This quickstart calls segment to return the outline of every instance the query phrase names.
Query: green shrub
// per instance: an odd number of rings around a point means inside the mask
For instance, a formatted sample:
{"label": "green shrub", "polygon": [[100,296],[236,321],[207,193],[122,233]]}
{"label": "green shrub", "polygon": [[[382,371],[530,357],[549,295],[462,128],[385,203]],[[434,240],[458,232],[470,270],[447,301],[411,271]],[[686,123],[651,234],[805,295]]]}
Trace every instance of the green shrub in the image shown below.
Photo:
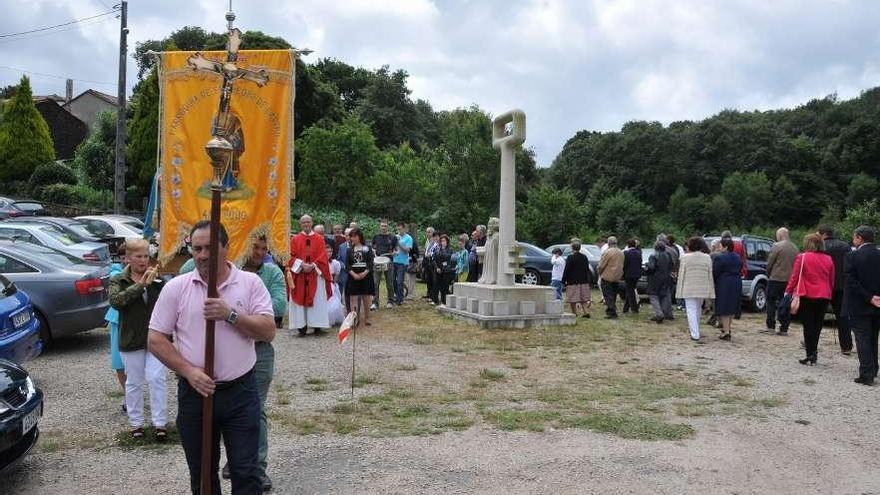
{"label": "green shrub", "polygon": [[[332,234],[332,229],[335,224],[340,224],[346,229],[352,221],[357,223],[364,233],[365,237],[369,239],[379,231],[379,218],[360,212],[347,212],[337,209],[325,207],[316,207],[300,202],[293,202],[291,206],[291,214],[292,218],[291,229],[293,233],[299,231],[299,218],[303,215],[307,214],[311,216],[315,225],[321,224],[325,225],[325,234]],[[393,233],[396,232],[394,225],[391,225],[389,230]]]}
{"label": "green shrub", "polygon": [[43,187],[55,184],[60,184],[77,185],[77,179],[73,169],[57,162],[49,162],[37,166],[31,175],[28,184],[29,189],[33,195],[39,195]]}
{"label": "green shrub", "polygon": [[82,199],[75,186],[68,184],[52,184],[41,188],[40,195],[37,199],[49,203],[61,205],[77,206],[82,203]]}
{"label": "green shrub", "polygon": [[90,208],[106,209],[112,207],[113,196],[111,191],[107,190],[103,191],[97,190],[85,184],[79,184],[73,187],[81,203],[80,205]]}
{"label": "green shrub", "polygon": [[837,237],[846,241],[850,239],[854,230],[859,226],[864,225],[870,226],[876,229],[880,228],[880,203],[876,199],[864,202],[857,206],[852,208],[847,208],[844,217],[836,227],[837,233]]}

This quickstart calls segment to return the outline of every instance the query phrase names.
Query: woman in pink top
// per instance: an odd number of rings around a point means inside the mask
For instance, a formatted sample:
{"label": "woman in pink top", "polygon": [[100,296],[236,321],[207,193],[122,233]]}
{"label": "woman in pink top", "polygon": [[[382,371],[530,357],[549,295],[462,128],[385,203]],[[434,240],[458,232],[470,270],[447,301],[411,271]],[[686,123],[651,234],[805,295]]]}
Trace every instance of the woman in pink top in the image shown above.
{"label": "woman in pink top", "polygon": [[835,274],[833,261],[831,257],[824,252],[824,242],[818,234],[810,234],[804,237],[804,252],[796,257],[786,290],[786,294],[800,296],[800,302],[798,313],[803,326],[804,340],[806,358],[798,361],[802,364],[815,364],[817,360],[818,345],[826,308],[831,300]]}

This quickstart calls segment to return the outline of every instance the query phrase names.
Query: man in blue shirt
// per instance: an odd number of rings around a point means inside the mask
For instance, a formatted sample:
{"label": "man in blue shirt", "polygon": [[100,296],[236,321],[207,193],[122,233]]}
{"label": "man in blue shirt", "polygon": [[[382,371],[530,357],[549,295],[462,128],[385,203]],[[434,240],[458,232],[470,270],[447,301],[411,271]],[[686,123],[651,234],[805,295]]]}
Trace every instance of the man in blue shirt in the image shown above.
{"label": "man in blue shirt", "polygon": [[407,232],[407,228],[405,222],[397,222],[398,239],[395,254],[393,258],[393,272],[395,287],[395,299],[394,304],[398,305],[402,304],[404,296],[404,280],[409,262],[411,249],[413,245],[413,239]]}

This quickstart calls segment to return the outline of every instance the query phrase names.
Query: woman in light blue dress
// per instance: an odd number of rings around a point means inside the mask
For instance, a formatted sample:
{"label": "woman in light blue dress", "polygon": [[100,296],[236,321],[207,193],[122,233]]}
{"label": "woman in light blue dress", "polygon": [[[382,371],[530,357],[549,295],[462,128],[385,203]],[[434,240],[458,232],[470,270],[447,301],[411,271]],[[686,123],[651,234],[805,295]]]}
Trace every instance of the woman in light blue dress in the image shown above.
{"label": "woman in light blue dress", "polygon": [[[109,323],[110,341],[110,349],[111,367],[115,372],[123,393],[125,392],[126,375],[123,362],[120,354],[118,342],[119,340],[119,311],[110,306],[104,318]],[[110,268],[110,278],[123,271],[123,263],[113,263]],[[119,254],[122,258],[124,263],[124,243],[119,249]],[[125,412],[126,407],[123,401],[122,408]]]}

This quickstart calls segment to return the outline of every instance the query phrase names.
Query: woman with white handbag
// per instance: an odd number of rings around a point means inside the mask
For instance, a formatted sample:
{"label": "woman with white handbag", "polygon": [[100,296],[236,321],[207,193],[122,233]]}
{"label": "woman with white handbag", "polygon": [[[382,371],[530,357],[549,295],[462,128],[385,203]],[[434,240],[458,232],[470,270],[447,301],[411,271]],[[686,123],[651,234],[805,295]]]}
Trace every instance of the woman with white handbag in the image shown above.
{"label": "woman with white handbag", "polygon": [[815,365],[817,360],[818,345],[826,309],[832,297],[832,292],[834,285],[834,266],[832,258],[824,252],[824,242],[818,234],[810,234],[804,237],[804,253],[797,255],[785,292],[791,295],[791,315],[797,314],[803,326],[804,340],[806,357],[798,361],[805,365]]}

